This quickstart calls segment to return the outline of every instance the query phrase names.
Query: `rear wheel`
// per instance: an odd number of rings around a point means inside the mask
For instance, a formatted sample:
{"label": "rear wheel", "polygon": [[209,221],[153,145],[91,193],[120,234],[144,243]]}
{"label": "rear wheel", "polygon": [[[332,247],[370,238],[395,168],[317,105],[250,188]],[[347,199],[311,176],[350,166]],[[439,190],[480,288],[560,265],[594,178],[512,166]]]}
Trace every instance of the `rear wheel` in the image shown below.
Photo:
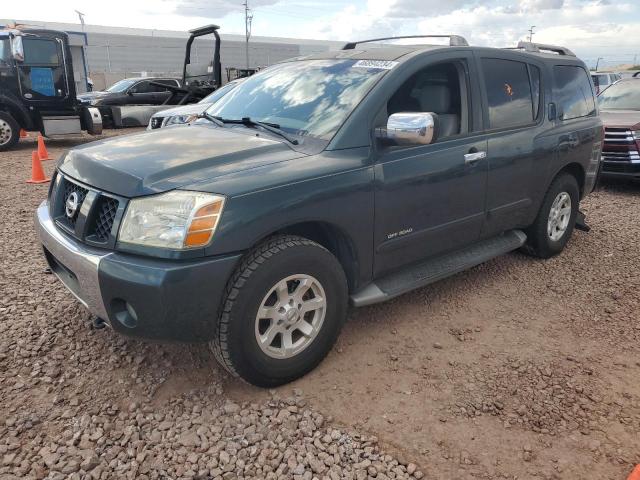
{"label": "rear wheel", "polygon": [[11,114],[0,110],[0,151],[8,150],[18,143],[20,127]]}
{"label": "rear wheel", "polygon": [[305,238],[293,236],[278,236],[264,243],[247,256],[229,282],[222,311],[211,347],[218,361],[230,372],[257,386],[268,387],[284,384],[302,376],[318,365],[332,347],[346,318],[348,297],[346,279],[340,264],[334,256],[322,246]]}
{"label": "rear wheel", "polygon": [[527,230],[528,240],[524,250],[528,253],[543,258],[549,258],[561,252],[565,247],[573,232],[576,218],[579,208],[579,189],[577,181],[574,176],[564,173],[555,178],[548,190],[534,224]]}

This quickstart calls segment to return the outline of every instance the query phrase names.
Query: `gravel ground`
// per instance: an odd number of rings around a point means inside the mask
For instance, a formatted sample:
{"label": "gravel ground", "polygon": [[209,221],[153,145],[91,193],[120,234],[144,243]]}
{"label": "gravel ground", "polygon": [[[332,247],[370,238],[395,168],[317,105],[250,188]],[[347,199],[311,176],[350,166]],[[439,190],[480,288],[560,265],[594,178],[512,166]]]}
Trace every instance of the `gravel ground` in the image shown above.
{"label": "gravel ground", "polygon": [[[548,261],[533,260],[515,252],[434,285],[378,306],[354,310],[335,348],[319,368],[295,384],[269,391],[255,389],[227,376],[213,361],[205,346],[151,343],[90,328],[89,315],[44,268],[32,221],[34,208],[46,195],[47,185],[26,185],[33,139],[25,139],[17,151],[0,154],[0,212],[0,474],[0,478],[244,478],[340,479],[344,478],[623,479],[640,460],[640,356],[640,312],[638,296],[640,285],[640,183],[609,183],[582,204],[593,232],[575,234],[565,254]],[[88,137],[47,143],[54,157]],[[52,172],[53,162],[45,162],[45,171]]]}

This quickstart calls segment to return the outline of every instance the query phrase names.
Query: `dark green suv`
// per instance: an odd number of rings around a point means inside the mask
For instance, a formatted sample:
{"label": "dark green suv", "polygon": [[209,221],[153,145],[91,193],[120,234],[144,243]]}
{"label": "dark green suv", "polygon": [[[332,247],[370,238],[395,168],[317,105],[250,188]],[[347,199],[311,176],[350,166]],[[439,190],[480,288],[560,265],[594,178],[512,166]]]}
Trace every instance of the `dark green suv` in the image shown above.
{"label": "dark green suv", "polygon": [[357,307],[379,303],[518,248],[545,259],[562,251],[575,227],[583,224],[579,201],[593,189],[599,169],[603,131],[589,74],[583,62],[564,48],[531,44],[503,50],[467,46],[466,40],[452,35],[447,46],[394,46],[367,48],[365,42],[349,44],[343,50],[299,58],[267,68],[248,79],[204,113],[196,123],[112,139],[75,148],[60,159],[50,195],[37,211],[37,225],[48,263],[65,285],[101,320],[119,332],[153,338],[208,342],[224,368],[256,385],[271,386],[289,382],[314,368],[330,350],[345,320],[349,302]]}

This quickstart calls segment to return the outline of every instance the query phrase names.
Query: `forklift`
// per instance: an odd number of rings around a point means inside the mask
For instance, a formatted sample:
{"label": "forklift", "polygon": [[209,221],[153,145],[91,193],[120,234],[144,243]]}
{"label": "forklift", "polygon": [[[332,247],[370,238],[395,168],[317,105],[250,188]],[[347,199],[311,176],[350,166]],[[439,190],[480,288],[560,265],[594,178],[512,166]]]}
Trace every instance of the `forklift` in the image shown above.
{"label": "forklift", "polygon": [[[220,54],[220,50],[221,40],[218,31],[220,27],[216,25],[207,25],[189,31],[190,36],[187,42],[183,67],[182,88],[170,87],[176,96],[182,95],[178,103],[180,105],[191,103],[196,103],[222,86],[222,78]],[[193,43],[196,38],[211,34],[215,35],[215,42],[213,60],[204,68],[198,68],[191,65],[191,54]]]}
{"label": "forklift", "polygon": [[77,101],[69,41],[66,33],[52,30],[8,28],[0,31],[0,151],[8,150],[18,143],[21,129],[40,132],[46,136],[76,134],[85,131],[91,134],[97,135],[102,133],[102,119],[99,111],[95,108],[83,106]]}

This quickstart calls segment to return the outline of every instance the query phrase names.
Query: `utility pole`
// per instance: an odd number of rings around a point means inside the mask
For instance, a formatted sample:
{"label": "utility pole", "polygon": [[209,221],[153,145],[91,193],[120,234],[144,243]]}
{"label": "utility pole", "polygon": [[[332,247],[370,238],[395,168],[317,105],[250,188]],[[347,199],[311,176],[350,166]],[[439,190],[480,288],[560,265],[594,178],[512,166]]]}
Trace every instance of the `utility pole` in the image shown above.
{"label": "utility pole", "polygon": [[81,25],[82,30],[84,33],[85,29],[85,22],[84,20],[85,14],[77,10],[75,10],[75,11],[79,18]]}
{"label": "utility pole", "polygon": [[251,26],[253,17],[253,13],[250,13],[251,11],[248,6],[248,0],[245,0],[244,4],[245,10],[245,36],[246,40],[245,45],[246,65],[247,73],[248,76],[249,64],[249,40],[251,36]]}
{"label": "utility pole", "polygon": [[599,64],[601,60],[605,60],[604,59],[603,57],[598,57],[595,70],[597,73],[599,66]]}
{"label": "utility pole", "polygon": [[534,26],[533,24],[528,31],[529,31],[529,42],[531,43],[533,38],[534,32],[534,28],[536,28],[535,24]]}

